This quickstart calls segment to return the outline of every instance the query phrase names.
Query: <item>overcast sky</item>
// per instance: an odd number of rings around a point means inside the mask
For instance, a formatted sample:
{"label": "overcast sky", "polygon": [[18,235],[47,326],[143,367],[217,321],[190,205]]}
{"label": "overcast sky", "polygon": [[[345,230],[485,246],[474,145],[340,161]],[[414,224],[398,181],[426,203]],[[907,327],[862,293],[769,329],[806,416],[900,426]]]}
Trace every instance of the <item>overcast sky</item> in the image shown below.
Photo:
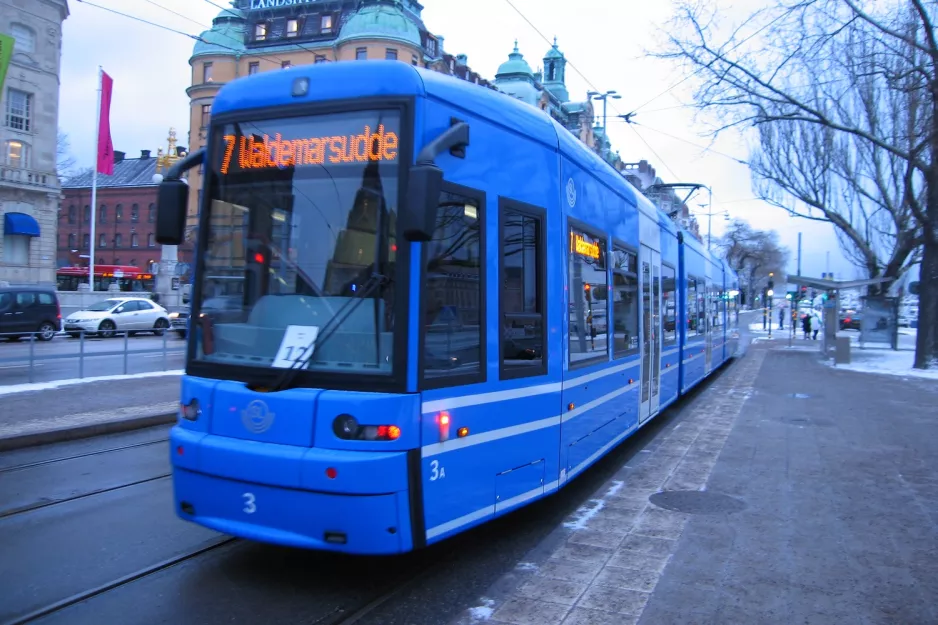
{"label": "overcast sky", "polygon": [[[491,80],[517,40],[526,60],[537,70],[548,48],[553,36],[568,59],[567,82],[572,99],[584,99],[590,83],[598,90],[616,89],[623,99],[610,102],[609,117],[638,109],[637,127],[610,120],[610,138],[625,162],[649,161],[666,182],[698,182],[713,188],[713,211],[744,219],[757,228],[776,230],[793,257],[789,271],[794,274],[798,231],[803,233],[802,274],[816,276],[828,268],[840,277],[851,278],[858,273],[841,254],[831,225],[791,218],[784,212],[753,199],[748,167],[704,148],[710,141],[701,134],[707,130],[689,106],[691,80],[672,88],[683,76],[674,64],[647,57],[647,51],[659,49],[671,10],[669,1],[613,2],[606,0],[511,0],[537,30],[527,23],[506,0],[425,0],[424,20],[431,31],[444,37],[446,52],[467,54],[470,67]],[[189,58],[195,41],[189,37],[119,16],[75,0],[69,1],[71,14],[64,25],[60,126],[70,137],[72,152],[83,167],[93,163],[97,68],[100,64],[115,81],[110,123],[115,149],[137,157],[141,149],[165,148],[169,126],[176,127],[180,145],[187,145],[189,109],[185,90],[190,84]],[[208,28],[227,0],[93,0],[94,4],[124,12],[193,36]],[[712,149],[745,160],[750,152],[743,137],[725,135]],[[728,0],[724,17],[730,17],[753,0]],[[703,192],[689,203],[694,210],[706,212],[707,193]],[[721,214],[712,219],[714,237],[722,233],[726,222]],[[706,242],[707,217],[699,217]]]}

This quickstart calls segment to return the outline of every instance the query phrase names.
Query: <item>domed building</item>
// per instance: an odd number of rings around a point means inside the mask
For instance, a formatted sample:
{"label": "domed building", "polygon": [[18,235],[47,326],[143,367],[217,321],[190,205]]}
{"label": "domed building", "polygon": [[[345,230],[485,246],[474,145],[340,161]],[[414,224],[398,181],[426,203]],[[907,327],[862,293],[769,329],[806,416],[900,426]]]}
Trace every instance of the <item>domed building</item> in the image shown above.
{"label": "domed building", "polygon": [[[191,57],[192,81],[187,93],[190,98],[189,150],[194,151],[205,145],[213,100],[223,85],[237,78],[256,73],[284,69],[298,65],[372,59],[391,59],[443,72],[480,85],[491,87],[490,83],[469,68],[465,55],[451,55],[443,52],[444,39],[428,30],[421,18],[423,7],[417,0],[332,0],[328,2],[300,2],[286,3],[281,0],[232,0],[230,8],[224,9],[214,18],[211,29],[202,32]],[[191,170],[189,179],[191,188],[189,226],[197,224],[199,174]]]}
{"label": "domed building", "polygon": [[556,38],[553,45],[543,59],[543,70],[533,71],[519,50],[517,41],[507,61],[500,66],[495,78],[494,85],[499,90],[540,109],[548,114],[586,144],[601,154],[597,147],[597,141],[593,125],[594,109],[591,101],[571,102],[565,82],[566,59],[559,49]]}

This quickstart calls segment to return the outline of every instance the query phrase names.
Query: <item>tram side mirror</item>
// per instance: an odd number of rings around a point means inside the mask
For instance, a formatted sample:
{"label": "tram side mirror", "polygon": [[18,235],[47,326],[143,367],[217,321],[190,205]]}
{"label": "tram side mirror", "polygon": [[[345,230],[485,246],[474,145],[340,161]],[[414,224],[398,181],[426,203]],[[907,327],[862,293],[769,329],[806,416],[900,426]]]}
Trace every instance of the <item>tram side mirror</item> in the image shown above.
{"label": "tram side mirror", "polygon": [[158,205],[156,225],[156,242],[165,245],[178,245],[183,242],[189,189],[188,185],[181,180],[170,180],[161,181],[158,193]]}
{"label": "tram side mirror", "polygon": [[442,190],[443,176],[442,170],[436,166],[431,164],[415,165],[410,169],[408,183],[408,196],[402,216],[402,230],[405,240],[425,242],[432,240],[436,227],[438,209]]}

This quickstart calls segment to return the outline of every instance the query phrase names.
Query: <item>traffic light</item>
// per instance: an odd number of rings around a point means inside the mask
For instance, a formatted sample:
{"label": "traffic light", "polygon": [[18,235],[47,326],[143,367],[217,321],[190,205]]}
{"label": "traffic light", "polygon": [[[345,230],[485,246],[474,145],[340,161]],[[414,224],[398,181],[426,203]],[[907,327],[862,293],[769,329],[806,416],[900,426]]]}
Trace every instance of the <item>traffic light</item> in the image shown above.
{"label": "traffic light", "polygon": [[774,272],[770,272],[769,274],[768,285],[768,289],[771,289],[770,290],[774,288]]}

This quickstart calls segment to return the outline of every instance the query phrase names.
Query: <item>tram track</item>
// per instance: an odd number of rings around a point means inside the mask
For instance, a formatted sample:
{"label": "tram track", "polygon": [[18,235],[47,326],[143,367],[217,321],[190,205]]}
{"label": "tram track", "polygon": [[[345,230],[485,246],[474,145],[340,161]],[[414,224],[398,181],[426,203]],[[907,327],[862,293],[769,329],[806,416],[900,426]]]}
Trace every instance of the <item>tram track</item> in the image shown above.
{"label": "tram track", "polygon": [[93,588],[75,594],[8,621],[2,625],[20,625],[38,620],[62,611],[72,606],[117,589],[199,557],[240,540],[234,537],[222,536],[197,549],[169,558],[157,563]]}
{"label": "tram track", "polygon": [[0,474],[10,472],[18,471],[46,465],[78,459],[122,451],[130,449],[145,447],[169,441],[168,437],[155,440],[98,450],[66,456],[21,464],[8,467],[0,467]]}
{"label": "tram track", "polygon": [[115,486],[95,490],[69,497],[47,500],[34,503],[7,510],[0,510],[0,519],[2,519],[25,513],[98,495],[171,477],[172,473],[165,473],[159,475]]}
{"label": "tram track", "polygon": [[340,608],[311,622],[311,625],[352,625],[360,622],[367,617],[373,614],[381,607],[421,581],[426,579],[435,573],[454,563],[457,559],[458,550],[454,549],[423,566],[418,567],[417,571],[402,582],[391,582],[370,595],[367,601],[360,601],[355,605],[348,608]]}

